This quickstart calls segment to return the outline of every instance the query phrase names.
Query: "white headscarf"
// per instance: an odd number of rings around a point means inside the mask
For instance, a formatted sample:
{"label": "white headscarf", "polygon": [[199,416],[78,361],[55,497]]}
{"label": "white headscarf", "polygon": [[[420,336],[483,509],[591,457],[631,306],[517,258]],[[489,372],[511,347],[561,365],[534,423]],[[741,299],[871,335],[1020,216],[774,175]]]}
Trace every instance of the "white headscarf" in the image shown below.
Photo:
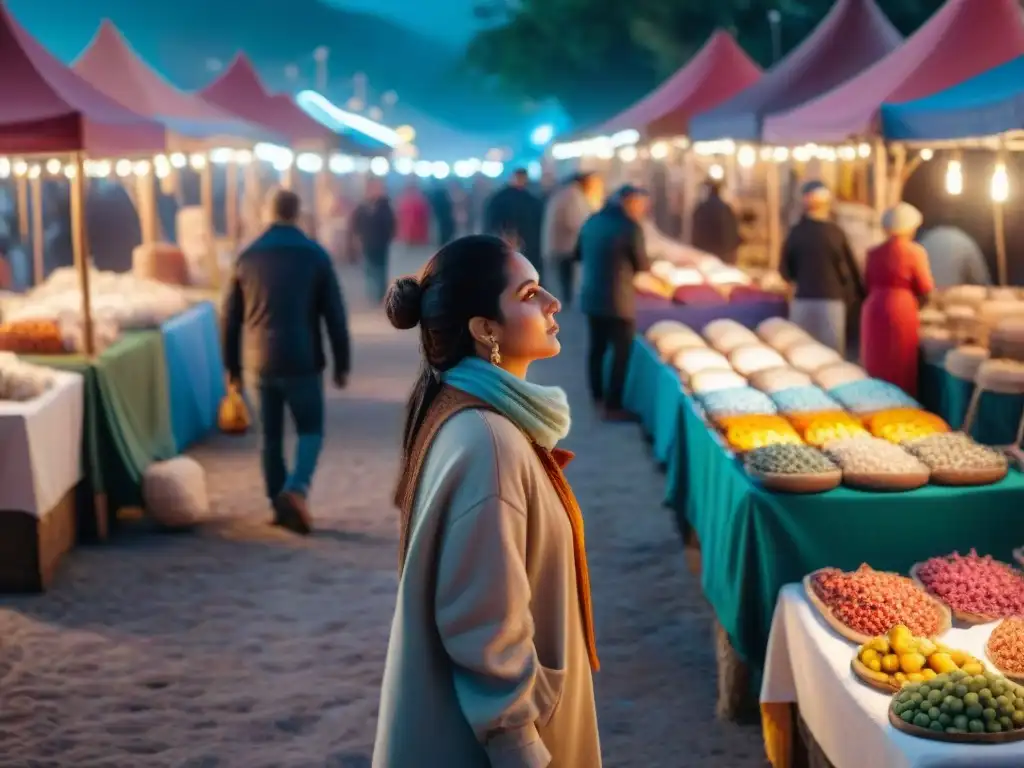
{"label": "white headscarf", "polygon": [[917,208],[905,202],[901,202],[885,212],[882,218],[882,227],[889,236],[901,235],[913,235],[920,227],[923,221],[923,216]]}

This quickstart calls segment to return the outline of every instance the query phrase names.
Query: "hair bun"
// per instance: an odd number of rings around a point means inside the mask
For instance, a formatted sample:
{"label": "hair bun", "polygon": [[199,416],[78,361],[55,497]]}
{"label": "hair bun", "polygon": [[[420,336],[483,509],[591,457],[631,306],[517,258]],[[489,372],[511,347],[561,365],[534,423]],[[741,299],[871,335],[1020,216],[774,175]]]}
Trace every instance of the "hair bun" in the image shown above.
{"label": "hair bun", "polygon": [[410,329],[419,324],[421,317],[421,309],[422,289],[417,278],[409,276],[399,278],[390,286],[385,301],[385,308],[388,319],[395,328],[402,330]]}

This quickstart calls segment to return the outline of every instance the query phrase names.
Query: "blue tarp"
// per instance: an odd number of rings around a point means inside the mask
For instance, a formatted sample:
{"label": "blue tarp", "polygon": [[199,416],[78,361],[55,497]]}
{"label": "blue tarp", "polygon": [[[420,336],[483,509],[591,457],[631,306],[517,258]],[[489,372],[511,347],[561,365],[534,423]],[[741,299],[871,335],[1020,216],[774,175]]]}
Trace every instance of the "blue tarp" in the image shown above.
{"label": "blue tarp", "polygon": [[898,104],[885,104],[882,108],[883,131],[886,138],[897,140],[934,140],[989,136],[1024,128],[1024,55],[945,90],[924,98]]}

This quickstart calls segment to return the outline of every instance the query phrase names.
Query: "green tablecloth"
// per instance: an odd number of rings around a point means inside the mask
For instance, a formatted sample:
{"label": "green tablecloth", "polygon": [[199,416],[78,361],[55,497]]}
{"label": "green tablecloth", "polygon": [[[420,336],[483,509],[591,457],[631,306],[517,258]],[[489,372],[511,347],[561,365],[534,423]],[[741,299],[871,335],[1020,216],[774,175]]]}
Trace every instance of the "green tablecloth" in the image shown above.
{"label": "green tablecloth", "polygon": [[161,331],[126,332],[119,340],[92,361],[80,355],[25,357],[29,362],[80,373],[84,376],[85,392],[83,438],[83,470],[91,494],[106,494],[111,513],[122,507],[141,506],[141,476],[151,462],[174,457],[175,451],[170,419],[166,366]]}
{"label": "green tablecloth", "polygon": [[[953,376],[941,366],[929,363],[923,363],[920,370],[919,383],[919,399],[927,409],[939,415],[954,428],[959,430],[965,417],[973,389],[973,383]],[[980,442],[991,445],[1008,445],[1014,442],[1018,425],[1024,411],[1024,396],[986,392],[982,394],[971,431],[973,437]]]}
{"label": "green tablecloth", "polygon": [[655,458],[661,464],[666,464],[670,458],[677,435],[676,421],[679,399],[683,391],[679,376],[673,368],[662,363],[655,349],[639,335],[634,340],[623,396],[623,407],[637,416],[644,431],[651,439]]}
{"label": "green tablecloth", "polygon": [[751,482],[739,462],[726,452],[716,434],[710,430],[686,395],[681,396],[678,411],[678,433],[669,468],[668,500],[679,518],[681,529],[692,525],[702,546],[702,589],[739,654],[758,671],[762,668],[776,596],[783,585],[801,580],[808,572],[830,565],[850,570],[865,562],[879,569],[906,572],[913,563],[935,555],[974,548],[1008,561],[1013,547],[1024,544],[1024,476],[1015,470],[998,485],[979,488],[947,488],[929,486],[906,494],[871,493],[841,488],[822,495],[790,495],[767,492]]}

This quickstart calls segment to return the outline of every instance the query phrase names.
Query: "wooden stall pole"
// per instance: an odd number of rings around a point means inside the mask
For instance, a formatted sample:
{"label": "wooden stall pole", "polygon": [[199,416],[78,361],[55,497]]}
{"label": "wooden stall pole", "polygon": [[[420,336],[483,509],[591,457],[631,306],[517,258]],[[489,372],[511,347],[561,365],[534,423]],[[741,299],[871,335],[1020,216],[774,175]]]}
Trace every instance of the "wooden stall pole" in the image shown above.
{"label": "wooden stall pole", "polygon": [[153,244],[159,240],[159,223],[157,211],[156,189],[153,176],[149,172],[136,175],[135,200],[138,213],[143,244]]}
{"label": "wooden stall pole", "polygon": [[888,152],[884,141],[879,139],[874,142],[873,149],[873,197],[875,212],[880,218],[888,206],[887,200],[888,190]]}
{"label": "wooden stall pole", "polygon": [[904,175],[907,164],[907,153],[906,148],[903,144],[898,144],[893,147],[894,161],[894,166],[889,187],[887,207],[893,206],[901,201],[904,179]]}
{"label": "wooden stall pole", "polygon": [[233,254],[237,249],[239,238],[239,217],[238,188],[239,183],[238,174],[238,164],[233,161],[226,166],[225,175],[225,220],[228,237]]}
{"label": "wooden stall pole", "polygon": [[695,205],[697,184],[696,180],[697,172],[697,164],[695,158],[695,153],[692,146],[684,151],[684,158],[682,206],[682,241],[688,244],[692,244],[693,233],[692,228],[692,216]]}
{"label": "wooden stall pole", "polygon": [[18,214],[18,221],[19,241],[26,244],[30,235],[28,182],[27,178],[23,175],[17,177],[15,182],[16,192],[16,203]]}
{"label": "wooden stall pole", "polygon": [[85,206],[84,158],[82,152],[75,152],[74,157],[74,171],[71,181],[71,194],[70,205],[72,242],[74,263],[79,276],[79,280],[82,297],[82,313],[84,354],[91,358],[95,355],[95,342],[93,328],[90,281],[91,258],[89,252],[88,235]]}
{"label": "wooden stall pole", "polygon": [[44,263],[45,251],[45,238],[43,204],[43,182],[40,176],[35,176],[31,181],[32,243],[34,274],[34,286],[41,285],[45,277],[45,267]]}
{"label": "wooden stall pole", "polygon": [[1006,286],[1008,282],[1008,271],[1007,262],[1004,207],[1004,202],[993,202],[993,219],[999,286]]}
{"label": "wooden stall pole", "polygon": [[212,288],[220,289],[221,280],[219,260],[217,252],[213,213],[214,203],[213,171],[210,163],[205,163],[200,171],[200,195],[206,232],[207,248],[207,263]]}
{"label": "wooden stall pole", "polygon": [[766,210],[767,222],[768,262],[770,269],[778,271],[781,252],[781,229],[780,225],[781,213],[781,201],[779,164],[773,160],[768,160],[766,172]]}

